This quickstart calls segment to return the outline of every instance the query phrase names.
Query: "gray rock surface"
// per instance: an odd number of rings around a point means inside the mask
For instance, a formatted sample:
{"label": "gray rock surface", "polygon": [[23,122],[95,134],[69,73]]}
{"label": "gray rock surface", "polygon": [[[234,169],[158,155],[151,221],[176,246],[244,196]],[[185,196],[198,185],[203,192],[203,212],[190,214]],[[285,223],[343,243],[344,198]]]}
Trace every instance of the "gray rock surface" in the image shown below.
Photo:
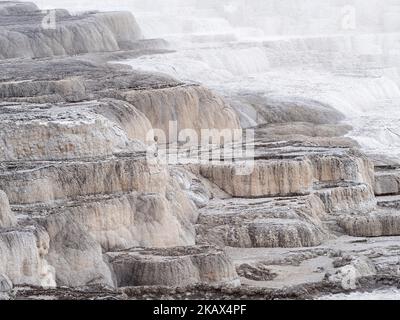
{"label": "gray rock surface", "polygon": [[50,18],[52,11],[42,12],[34,4],[28,4],[6,3],[1,6],[0,17],[0,59],[19,58],[38,58],[62,55],[73,55],[91,52],[118,51],[125,48],[127,43],[131,43],[141,38],[141,31],[132,14],[126,12],[104,13],[87,13],[80,16],[73,16],[65,11],[54,12],[54,18]]}
{"label": "gray rock surface", "polygon": [[362,155],[354,154],[353,150],[344,148],[318,148],[288,146],[280,147],[275,144],[264,144],[256,145],[255,154],[255,160],[252,165],[254,169],[250,174],[241,174],[241,170],[245,161],[238,161],[234,163],[216,163],[201,165],[200,173],[229,194],[236,197],[290,196],[311,193],[314,181],[324,182],[351,181],[372,185],[373,177],[373,170],[372,163]]}
{"label": "gray rock surface", "polygon": [[5,275],[0,274],[0,293],[8,292],[12,290],[13,286],[13,285],[10,279]]}
{"label": "gray rock surface", "polygon": [[164,249],[134,249],[127,251],[107,253],[117,278],[118,286],[125,286],[156,285],[173,286],[188,285],[197,283],[230,284],[240,284],[238,277],[232,263],[222,250],[214,247],[206,246],[198,246],[194,247],[183,247]]}
{"label": "gray rock surface", "polygon": [[56,285],[55,281],[54,268],[47,262],[47,255],[49,248],[49,237],[47,233],[41,229],[34,229],[30,227],[4,230],[0,229],[0,251],[1,255],[0,264],[0,274],[7,276],[14,285],[22,285],[26,284],[36,286],[53,287]]}
{"label": "gray rock surface", "polygon": [[[186,85],[173,88],[167,88],[156,90],[136,91],[138,90],[119,92],[117,97],[130,103],[135,106],[146,115],[155,129],[160,129],[165,133],[170,132],[170,121],[176,121],[178,133],[186,129],[193,129],[200,136],[201,130],[208,129],[215,129],[219,130],[230,129],[240,129],[239,119],[231,107],[226,102],[206,88],[199,86]],[[169,135],[167,138],[167,142],[169,142]]]}
{"label": "gray rock surface", "polygon": [[[266,96],[248,92],[223,98],[201,85],[181,82],[166,75],[139,71],[113,61],[166,51],[168,45],[162,40],[144,40],[132,14],[123,12],[70,15],[66,10],[56,10],[56,29],[43,29],[42,22],[46,14],[30,3],[0,2],[0,291],[10,292],[0,298],[31,298],[38,297],[83,299],[181,297],[186,291],[189,297],[236,297],[279,298],[298,297],[324,290],[342,290],[349,272],[355,275],[354,282],[380,283],[378,277],[392,277],[398,275],[399,240],[395,236],[400,235],[398,168],[375,160],[375,164],[360,151],[356,142],[344,136],[352,129],[340,122],[344,116],[327,105],[316,100],[289,96]],[[198,133],[203,129],[235,129],[255,127],[254,170],[243,175],[242,169],[251,162],[245,155],[233,162],[219,160],[209,163],[197,163],[189,151],[194,149],[201,156],[210,152],[195,144],[175,146],[187,162],[170,165],[162,162],[160,155],[166,146],[154,137],[153,129],[163,129],[167,134],[171,121],[177,121],[178,129],[188,129]],[[222,143],[214,142],[211,148],[222,150]]]}
{"label": "gray rock surface", "polygon": [[324,204],[326,211],[332,214],[336,213],[341,214],[346,212],[357,213],[369,212],[376,208],[377,204],[377,201],[373,193],[372,187],[370,185],[362,183],[336,182],[338,183],[318,183],[314,186],[316,195],[318,195]]}
{"label": "gray rock surface", "polygon": [[199,243],[211,243],[233,247],[249,248],[254,247],[306,247],[319,245],[327,236],[321,221],[325,213],[323,205],[319,198],[314,196],[304,196],[306,197],[287,198],[241,199],[214,200],[206,207],[201,209],[197,227],[197,235]]}
{"label": "gray rock surface", "polygon": [[334,124],[343,119],[343,115],[329,106],[314,100],[297,97],[271,97],[263,95],[259,95],[252,93],[244,93],[229,99],[232,105],[239,114],[243,127],[250,127],[256,124],[275,124],[295,122],[306,122],[314,124]]}
{"label": "gray rock surface", "polygon": [[340,226],[344,229],[346,233],[352,236],[359,237],[370,237],[393,236],[400,236],[400,217],[399,212],[395,210],[381,209],[377,209],[372,212],[365,214],[343,216],[339,221]]}
{"label": "gray rock surface", "polygon": [[110,269],[103,259],[101,246],[85,231],[84,226],[80,226],[74,219],[64,215],[65,216],[52,216],[39,222],[47,231],[50,239],[47,259],[50,264],[55,270],[55,274],[57,286],[64,286],[75,287],[90,284],[104,284],[114,286],[112,275]]}
{"label": "gray rock surface", "polygon": [[400,193],[400,170],[395,167],[376,167],[375,178],[374,190],[376,195],[379,196],[391,195],[395,195]]}
{"label": "gray rock surface", "polygon": [[0,228],[8,228],[12,227],[16,225],[16,220],[14,215],[11,210],[8,199],[7,195],[2,191],[0,189]]}
{"label": "gray rock surface", "polygon": [[26,2],[8,1],[2,1],[0,4],[0,15],[3,16],[24,15],[29,14],[33,12],[37,11],[40,9],[33,3]]}

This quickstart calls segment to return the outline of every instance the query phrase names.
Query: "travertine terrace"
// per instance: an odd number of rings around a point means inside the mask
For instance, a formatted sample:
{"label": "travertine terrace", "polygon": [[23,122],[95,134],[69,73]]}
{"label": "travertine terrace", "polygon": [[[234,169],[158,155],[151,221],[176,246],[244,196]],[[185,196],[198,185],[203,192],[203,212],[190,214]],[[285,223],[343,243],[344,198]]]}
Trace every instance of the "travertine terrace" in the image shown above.
{"label": "travertine terrace", "polygon": [[[400,173],[398,165],[364,154],[356,141],[346,136],[353,128],[341,122],[344,118],[342,113],[322,103],[297,100],[270,98],[260,101],[260,97],[247,95],[227,97],[197,83],[179,80],[162,73],[140,71],[115,61],[172,51],[164,39],[144,39],[139,23],[131,12],[90,12],[74,15],[65,10],[56,10],[57,24],[56,29],[44,30],[41,24],[45,14],[34,3],[0,2],[0,298],[62,297],[135,299],[164,296],[181,299],[183,291],[194,297],[270,298],[301,297],[302,288],[315,295],[344,290],[342,283],[348,269],[354,271],[356,286],[374,288],[384,276],[394,283],[398,272],[400,224]],[[197,163],[186,150],[197,146],[181,146],[187,162],[171,164],[160,161],[157,150],[148,155],[158,138],[150,134],[154,128],[168,132],[170,121],[176,121],[179,130],[189,129],[199,134],[202,129],[233,130],[251,126],[255,131],[253,169],[248,175],[237,174],[248,159],[244,156],[232,162]],[[258,111],[257,123],[248,124],[246,113],[250,105]]]}

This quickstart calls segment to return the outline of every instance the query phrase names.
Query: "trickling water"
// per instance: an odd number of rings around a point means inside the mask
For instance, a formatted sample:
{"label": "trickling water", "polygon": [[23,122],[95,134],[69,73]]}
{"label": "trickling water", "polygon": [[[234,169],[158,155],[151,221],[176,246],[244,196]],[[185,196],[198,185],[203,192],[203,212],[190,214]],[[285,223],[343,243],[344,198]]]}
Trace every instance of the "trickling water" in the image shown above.
{"label": "trickling water", "polygon": [[117,0],[100,2],[89,0],[35,0],[37,4],[46,8],[63,7],[75,11],[95,9],[100,10],[132,10],[147,38],[166,38],[177,52],[143,57],[127,62],[135,68],[166,73],[182,80],[202,83],[228,97],[243,92],[265,96],[303,98],[319,101],[342,112],[355,129],[349,135],[356,139],[367,152],[386,154],[400,159],[400,0],[302,0],[155,0],[151,1],[133,0],[129,1]]}

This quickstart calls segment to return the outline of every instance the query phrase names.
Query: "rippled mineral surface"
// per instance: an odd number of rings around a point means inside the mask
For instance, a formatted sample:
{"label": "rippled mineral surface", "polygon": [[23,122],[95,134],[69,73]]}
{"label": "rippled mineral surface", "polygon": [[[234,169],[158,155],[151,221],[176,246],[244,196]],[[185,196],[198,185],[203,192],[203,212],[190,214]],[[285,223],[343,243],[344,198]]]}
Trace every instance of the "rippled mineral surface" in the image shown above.
{"label": "rippled mineral surface", "polygon": [[349,1],[347,6],[340,0],[256,0],[202,1],[198,0],[108,1],[39,0],[31,2],[0,1],[0,299],[399,299],[400,282],[400,2],[388,0]]}

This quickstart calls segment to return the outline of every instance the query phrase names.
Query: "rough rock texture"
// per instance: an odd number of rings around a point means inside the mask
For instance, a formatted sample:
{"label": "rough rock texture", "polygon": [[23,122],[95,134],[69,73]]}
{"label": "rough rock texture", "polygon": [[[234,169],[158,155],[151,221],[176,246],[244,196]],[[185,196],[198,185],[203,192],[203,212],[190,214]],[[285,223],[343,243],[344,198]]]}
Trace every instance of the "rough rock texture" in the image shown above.
{"label": "rough rock texture", "polygon": [[[240,116],[243,127],[254,126],[255,124],[276,123],[303,122],[307,122],[315,124],[334,124],[343,119],[343,115],[329,106],[314,100],[297,97],[277,97],[254,94],[254,93],[248,94],[244,93],[230,99],[232,105]],[[249,119],[249,114],[254,116]]]}
{"label": "rough rock texture", "polygon": [[262,263],[258,263],[254,266],[246,263],[241,265],[236,268],[238,275],[247,279],[258,281],[269,281],[274,279],[277,275],[278,274],[273,273]]}
{"label": "rough rock texture", "polygon": [[0,228],[7,228],[12,227],[16,225],[16,220],[14,215],[11,211],[7,195],[2,191],[0,189]]}
{"label": "rough rock texture", "polygon": [[376,195],[378,196],[391,195],[395,195],[400,193],[400,170],[395,168],[385,167],[376,167],[375,179],[374,190]]}
{"label": "rough rock texture", "polygon": [[5,257],[0,260],[0,274],[7,276],[14,285],[21,285],[26,284],[38,286],[52,287],[55,286],[54,269],[48,262],[46,258],[49,248],[49,237],[47,233],[42,230],[34,230],[31,228],[20,228],[18,229],[0,230],[0,257]]}
{"label": "rough rock texture", "polygon": [[196,283],[223,283],[238,284],[238,277],[232,263],[222,250],[214,247],[206,246],[198,246],[194,247],[182,247],[166,249],[134,249],[127,251],[107,253],[117,278],[118,286],[162,285],[169,286],[188,285]]}
{"label": "rough rock texture", "polygon": [[199,243],[211,243],[234,247],[304,247],[320,245],[327,235],[322,225],[321,220],[325,214],[323,205],[319,198],[314,196],[291,198],[247,199],[217,200],[213,201],[206,207],[201,209],[197,227],[197,235]]}
{"label": "rough rock texture", "polygon": [[[40,296],[105,299],[144,298],[160,295],[183,297],[180,292],[188,291],[190,297],[201,298],[201,291],[214,298],[226,293],[228,297],[241,298],[246,295],[271,298],[311,295],[319,290],[342,290],[350,269],[357,281],[389,276],[398,272],[399,239],[376,238],[387,235],[400,235],[399,200],[396,196],[375,198],[374,194],[391,196],[399,193],[397,167],[377,167],[357,149],[357,143],[345,136],[352,128],[339,122],[344,117],[325,103],[295,96],[272,96],[253,93],[233,94],[225,100],[202,85],[181,82],[166,75],[137,71],[122,64],[108,62],[166,52],[167,44],[161,40],[142,40],[140,30],[130,13],[87,13],[73,16],[64,10],[55,11],[56,29],[44,29],[41,23],[46,14],[30,3],[0,2],[0,191],[0,291],[8,292],[1,299]],[[210,151],[222,151],[225,141],[217,140],[205,148],[194,141],[188,147],[183,140],[175,147],[184,161],[170,165],[163,163],[161,156],[171,141],[168,135],[164,142],[155,128],[169,133],[170,121],[177,121],[177,130],[186,129],[198,133],[203,129],[237,129],[254,126],[256,140],[242,143],[246,147],[254,147],[254,163],[248,153],[231,162],[219,158],[200,163],[193,157],[199,155],[209,159]],[[20,289],[22,285],[38,286],[34,289]],[[47,291],[39,287],[58,287]]]}
{"label": "rough rock texture", "polygon": [[[50,237],[50,249],[47,260],[56,270],[57,285],[77,286],[92,283],[113,284],[111,273],[102,256],[102,250],[128,248],[132,246],[170,246],[194,244],[194,223],[197,216],[194,206],[180,189],[178,184],[170,177],[166,168],[158,164],[152,165],[142,156],[137,156],[127,155],[108,159],[84,160],[68,162],[47,162],[43,164],[33,163],[38,167],[20,168],[12,174],[7,169],[1,181],[13,204],[13,208],[18,214],[35,220],[46,229]],[[128,193],[139,189],[142,193]]]}
{"label": "rough rock texture", "polygon": [[2,10],[5,14],[0,21],[0,59],[19,58],[36,58],[60,55],[71,55],[92,52],[117,51],[126,47],[126,43],[133,42],[141,38],[141,31],[132,14],[126,12],[104,13],[89,13],[79,16],[71,16],[67,11],[58,11],[54,13],[54,21],[50,16],[46,20],[47,12],[41,12],[36,6],[27,4],[23,6],[14,3],[2,4]]}
{"label": "rough rock texture", "polygon": [[398,196],[388,196],[384,197],[378,197],[377,200],[378,207],[370,210],[371,211],[359,214],[343,215],[338,221],[340,226],[344,229],[347,234],[354,236],[374,237],[389,236],[395,236],[400,235],[400,215],[398,210],[400,207],[400,200]]}
{"label": "rough rock texture", "polygon": [[372,185],[373,173],[373,167],[371,162],[363,156],[354,155],[351,149],[310,148],[292,147],[276,148],[262,145],[256,148],[255,162],[251,164],[254,168],[250,174],[243,175],[241,172],[244,162],[222,163],[214,163],[202,165],[200,171],[203,176],[209,179],[229,194],[236,197],[287,196],[291,195],[306,194],[311,192],[313,181],[327,182],[352,181]]}
{"label": "rough rock texture", "polygon": [[392,210],[380,210],[376,209],[374,212],[365,214],[345,216],[339,219],[340,226],[344,229],[346,233],[352,236],[359,237],[371,237],[392,236],[396,236],[400,235],[400,216],[398,211]]}
{"label": "rough rock texture", "polygon": [[[92,111],[115,122],[126,131],[131,138],[136,138],[144,141],[149,139],[147,135],[150,124],[155,129],[164,130],[166,141],[160,138],[160,143],[169,141],[170,123],[176,121],[177,130],[188,129],[200,133],[202,129],[240,129],[239,119],[230,106],[207,88],[197,85],[183,84],[167,76],[138,72],[127,71],[127,67],[114,64],[104,65],[105,61],[101,58],[93,59],[84,56],[79,58],[66,58],[48,62],[40,61],[34,64],[26,61],[22,62],[21,69],[16,69],[14,64],[5,62],[0,64],[0,71],[5,72],[0,75],[0,97],[8,101],[38,103],[61,102],[75,102],[86,100],[100,99],[100,107],[92,106]],[[123,100],[129,103],[116,102],[116,100]]]}
{"label": "rough rock texture", "polygon": [[101,246],[87,233],[83,226],[80,226],[72,217],[64,216],[51,216],[38,222],[47,230],[50,240],[49,245],[48,262],[55,268],[57,286],[66,286],[73,287],[99,283],[114,286],[111,271],[103,259]]}
{"label": "rough rock texture", "polygon": [[[49,239],[48,250],[43,255],[53,269],[53,282],[70,287],[98,284],[116,286],[113,273],[103,257],[103,252],[130,248],[134,246],[153,247],[171,247],[195,244],[196,206],[206,202],[207,191],[203,188],[198,197],[195,185],[186,188],[166,165],[157,160],[151,152],[154,138],[151,134],[154,123],[161,128],[167,128],[170,120],[178,120],[179,128],[197,129],[204,128],[239,128],[238,120],[229,105],[209,90],[195,85],[186,85],[167,76],[135,71],[120,64],[108,64],[107,61],[140,55],[147,51],[166,49],[163,41],[140,40],[140,31],[131,13],[87,13],[75,16],[61,10],[56,11],[56,30],[44,30],[40,24],[44,16],[33,4],[2,3],[0,21],[0,58],[33,58],[51,57],[51,59],[0,60],[0,184],[6,195],[2,196],[0,226],[9,228],[15,225],[14,212],[22,224],[34,230],[44,228]],[[44,281],[33,275],[29,284],[41,285]],[[5,273],[13,282],[16,277],[7,269]],[[78,57],[55,57],[53,56],[83,54]],[[32,265],[39,263],[31,254]],[[114,53],[122,49],[130,50],[125,53]],[[175,118],[184,111],[185,117]],[[127,102],[129,97],[135,104]]]}
{"label": "rough rock texture", "polygon": [[377,202],[379,207],[386,208],[400,209],[400,196],[398,195],[393,195],[391,196],[383,196],[377,197]]}
{"label": "rough rock texture", "polygon": [[[353,257],[349,257],[341,258],[339,263],[345,259],[344,266],[340,267],[340,266],[335,270],[335,274],[328,277],[330,282],[338,282],[342,283],[345,287],[347,282],[350,288],[352,281],[356,281],[363,277],[373,276],[377,273],[376,269],[374,265],[370,259],[364,256],[357,257]],[[338,262],[339,261],[335,261],[334,264]]]}
{"label": "rough rock texture", "polygon": [[311,162],[303,159],[291,159],[287,160],[260,160],[256,161],[253,172],[249,175],[242,175],[237,171],[241,169],[240,163],[222,164],[210,165],[208,164],[201,167],[201,174],[205,177],[209,179],[230,195],[237,197],[284,196],[309,193],[312,186],[313,179]]}
{"label": "rough rock texture", "polygon": [[347,125],[339,124],[316,124],[308,122],[295,122],[262,124],[257,126],[255,138],[258,140],[266,142],[271,141],[296,141],[322,147],[358,147],[358,143],[350,138],[343,136],[350,132],[352,128]]}
{"label": "rough rock texture", "polygon": [[377,202],[374,196],[371,185],[365,184],[358,184],[346,182],[337,182],[339,183],[327,184],[320,183],[313,186],[316,189],[315,194],[319,196],[325,206],[325,210],[330,213],[339,213],[339,214],[347,212],[368,212],[376,208]]}
{"label": "rough rock texture", "polygon": [[[0,273],[8,277],[15,284],[75,286],[98,284],[114,286],[114,275],[103,258],[103,252],[139,246],[162,247],[195,245],[194,225],[197,215],[195,205],[186,195],[167,167],[148,153],[147,140],[152,129],[151,121],[140,110],[128,102],[106,97],[124,89],[145,91],[167,87],[176,88],[181,84],[169,77],[131,71],[123,66],[106,64],[114,55],[110,55],[84,55],[74,59],[68,57],[37,60],[0,60],[0,183],[4,191],[0,195],[0,211],[1,257],[14,256],[9,259],[0,259]],[[127,13],[70,15],[62,10],[57,12],[58,30],[42,30],[37,25],[43,16],[32,4],[1,3],[0,33],[6,33],[8,38],[0,41],[13,41],[16,46],[9,46],[8,42],[1,46],[0,57],[37,57],[102,51],[116,51],[126,46],[137,54],[142,49],[151,48],[152,43],[136,42],[140,35],[132,15]],[[207,101],[198,101],[196,108],[208,110]],[[83,44],[79,47],[80,42],[68,37],[71,33],[82,38]],[[223,101],[215,97],[216,101],[208,104],[217,106]],[[170,110],[180,105],[166,105]],[[29,41],[29,51],[20,46],[26,46]],[[16,225],[15,213],[21,225]],[[25,17],[26,22],[17,25]],[[44,49],[38,52],[36,45]]]}
{"label": "rough rock texture", "polygon": [[26,206],[14,206],[14,210],[45,222],[49,219],[55,223],[60,225],[59,230],[65,230],[62,226],[71,222],[82,228],[82,232],[86,233],[93,237],[96,241],[105,251],[116,250],[133,247],[166,247],[180,245],[194,244],[194,228],[192,224],[196,221],[197,215],[188,199],[183,196],[179,190],[173,190],[169,201],[165,195],[154,193],[116,193],[111,195],[81,196],[75,200],[61,201],[50,204],[38,204]]}
{"label": "rough rock texture", "polygon": [[[45,103],[52,102],[76,102],[84,100],[92,100],[103,95],[116,95],[119,90],[140,90],[179,86],[183,84],[165,75],[152,74],[145,72],[132,71],[129,67],[118,64],[111,64],[107,63],[109,59],[122,59],[116,53],[110,53],[102,55],[82,55],[78,57],[56,57],[51,60],[46,59],[34,60],[21,59],[17,65],[10,60],[0,61],[1,72],[0,77],[0,97],[8,101]],[[140,56],[144,52],[139,51],[127,52],[127,56]]]}
{"label": "rough rock texture", "polygon": [[13,286],[12,282],[11,281],[6,275],[1,275],[0,273],[0,293],[4,292],[8,292],[12,290]]}
{"label": "rough rock texture", "polygon": [[37,6],[35,4],[26,2],[4,1],[0,3],[0,15],[3,16],[7,16],[28,14],[35,11],[39,10]]}
{"label": "rough rock texture", "polygon": [[[168,134],[170,131],[170,121],[177,121],[177,132],[187,129],[192,129],[200,135],[202,129],[214,129],[218,130],[229,129],[240,129],[239,119],[231,107],[219,97],[206,88],[199,86],[180,86],[180,87],[155,90],[137,91],[128,91],[120,94],[118,98],[127,101],[133,105],[146,115],[155,129],[159,129]],[[166,136],[167,142],[169,141],[169,136]]]}
{"label": "rough rock texture", "polygon": [[157,163],[149,162],[142,154],[117,154],[111,157],[94,159],[90,158],[77,161],[60,161],[16,163],[9,163],[3,167],[0,174],[1,178],[0,183],[1,187],[7,194],[11,204],[27,204],[60,200],[75,199],[80,196],[134,191],[139,190],[143,192],[156,192],[165,193],[168,176],[168,172],[165,167]]}
{"label": "rough rock texture", "polygon": [[171,169],[171,174],[179,184],[181,188],[187,195],[191,201],[195,204],[197,208],[201,208],[205,207],[213,196],[212,191],[200,178],[188,170],[180,167],[175,167]]}
{"label": "rough rock texture", "polygon": [[365,183],[371,186],[373,185],[374,177],[374,170],[373,163],[364,155],[353,149],[342,149],[338,152],[333,154],[318,155],[318,154],[311,155],[311,160],[313,164],[314,172],[314,176],[318,181],[323,182],[346,181],[352,181],[358,183]]}
{"label": "rough rock texture", "polygon": [[267,139],[269,135],[273,140],[277,140],[279,137],[296,136],[322,138],[324,137],[329,138],[341,137],[349,133],[352,129],[349,125],[341,124],[315,124],[311,122],[301,122],[297,121],[295,122],[291,122],[271,123],[259,125],[257,127],[256,137]]}
{"label": "rough rock texture", "polygon": [[129,104],[118,100],[108,99],[103,99],[95,108],[95,112],[114,122],[117,126],[123,129],[127,136],[131,140],[138,140],[144,142],[148,142],[148,139],[152,139],[151,138],[148,133],[152,131],[152,126],[148,118],[141,112],[136,108]]}
{"label": "rough rock texture", "polygon": [[[62,105],[47,105],[13,104],[9,105],[2,103],[0,107],[2,111],[0,121],[2,129],[0,133],[0,159],[4,161],[26,160],[52,160],[110,155],[128,147],[129,139],[126,133],[115,123],[102,116],[95,113],[90,109],[101,106],[95,102],[93,107],[89,104],[84,104],[80,106]],[[29,135],[31,139],[24,139]]]}

